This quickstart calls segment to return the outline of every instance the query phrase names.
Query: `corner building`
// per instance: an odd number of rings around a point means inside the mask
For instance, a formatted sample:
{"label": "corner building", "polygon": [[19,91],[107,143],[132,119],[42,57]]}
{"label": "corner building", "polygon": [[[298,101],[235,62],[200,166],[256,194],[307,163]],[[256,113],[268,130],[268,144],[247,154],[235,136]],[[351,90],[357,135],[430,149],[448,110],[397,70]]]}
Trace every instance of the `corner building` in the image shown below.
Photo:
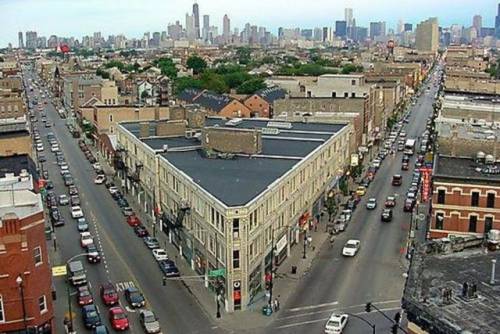
{"label": "corner building", "polygon": [[228,119],[211,117],[203,120],[204,125],[196,128],[194,118],[188,117],[188,121],[123,122],[118,125],[117,130],[120,159],[117,164],[123,179],[122,185],[137,198],[147,211],[156,216],[156,223],[195,271],[201,275],[218,270],[225,274],[215,279],[208,279],[208,286],[219,289],[227,312],[246,309],[256,296],[265,290],[265,276],[271,269],[271,261],[278,266],[290,253],[290,248],[302,243],[311,223],[321,212],[326,194],[335,190],[349,163],[349,140],[352,129],[348,124],[297,123],[277,122],[267,119]]}

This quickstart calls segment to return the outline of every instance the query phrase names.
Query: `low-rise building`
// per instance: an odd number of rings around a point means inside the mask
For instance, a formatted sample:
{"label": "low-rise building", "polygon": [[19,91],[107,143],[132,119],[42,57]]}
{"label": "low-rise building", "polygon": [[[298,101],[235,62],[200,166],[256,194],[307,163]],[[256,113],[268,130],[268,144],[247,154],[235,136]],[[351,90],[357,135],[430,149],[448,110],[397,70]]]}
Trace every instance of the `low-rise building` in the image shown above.
{"label": "low-rise building", "polygon": [[46,246],[44,218],[44,212],[41,195],[33,192],[33,185],[32,176],[24,170],[18,175],[7,173],[0,180],[0,333],[17,333],[24,332],[26,328],[32,333],[52,333],[54,326],[54,315],[52,303],[52,275]]}
{"label": "low-rise building", "polygon": [[202,90],[190,88],[185,90],[179,94],[178,99],[182,104],[197,104],[211,115],[216,116],[232,118],[248,118],[252,117],[252,113],[249,108],[239,101],[226,95],[219,94],[206,90]]}
{"label": "low-rise building", "polygon": [[26,107],[21,93],[10,90],[0,90],[0,119],[8,118],[8,119],[25,117],[24,116],[26,112]]}
{"label": "low-rise building", "polygon": [[435,157],[432,181],[433,187],[431,218],[431,223],[429,231],[429,238],[435,238],[446,237],[450,235],[461,235],[470,234],[482,236],[491,229],[500,229],[500,164],[495,163],[492,156],[479,156],[478,159],[440,155]]}
{"label": "low-rise building", "polygon": [[272,118],[273,114],[273,106],[275,101],[281,99],[285,98],[286,92],[285,90],[279,87],[275,86],[259,90],[247,98],[243,100],[244,105],[248,107],[251,112],[253,117],[257,117]]}
{"label": "low-rise building", "polygon": [[305,238],[311,222],[319,216],[324,204],[325,195],[334,189],[350,162],[348,149],[351,126],[343,124],[298,123],[278,122],[267,119],[241,119],[207,118],[199,131],[182,121],[125,122],[118,125],[117,134],[123,169],[119,173],[123,178],[123,184],[156,219],[158,226],[169,238],[193,269],[201,275],[218,272],[218,279],[209,279],[208,284],[219,292],[228,312],[248,309],[257,295],[265,289],[265,278],[274,263],[279,265],[293,247]]}
{"label": "low-rise building", "polygon": [[24,117],[20,119],[0,119],[0,155],[1,157],[26,154],[33,157],[33,152],[32,139],[25,119]]}

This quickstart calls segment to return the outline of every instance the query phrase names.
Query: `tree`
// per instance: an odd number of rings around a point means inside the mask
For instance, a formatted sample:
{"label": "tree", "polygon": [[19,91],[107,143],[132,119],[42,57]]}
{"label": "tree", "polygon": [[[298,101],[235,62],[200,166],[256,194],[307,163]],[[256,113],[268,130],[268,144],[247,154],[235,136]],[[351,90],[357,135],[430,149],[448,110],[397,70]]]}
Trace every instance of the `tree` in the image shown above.
{"label": "tree", "polygon": [[203,84],[201,80],[192,78],[190,77],[179,77],[181,78],[176,78],[174,82],[174,91],[176,95],[178,95],[184,90],[190,88],[194,88],[201,89],[203,88]]}
{"label": "tree", "polygon": [[253,78],[251,79],[246,81],[237,88],[237,93],[240,94],[252,94],[256,92],[257,90],[265,88],[266,86],[263,79],[261,78]]}
{"label": "tree", "polygon": [[239,64],[246,65],[250,63],[251,59],[251,52],[250,48],[245,47],[241,47],[236,50],[236,55],[238,59]]}
{"label": "tree", "polygon": [[235,88],[241,85],[246,81],[251,79],[253,77],[246,72],[240,71],[239,72],[235,72],[229,73],[223,75],[223,79],[228,87],[231,88]]}
{"label": "tree", "polygon": [[155,61],[154,62],[155,66],[156,66],[160,69],[162,74],[167,76],[172,79],[176,79],[178,71],[173,62],[170,58],[166,57],[162,57]]}
{"label": "tree", "polygon": [[99,67],[96,71],[96,73],[97,75],[102,77],[104,79],[109,79],[110,77],[109,73],[105,71],[100,68]]}
{"label": "tree", "polygon": [[121,71],[123,71],[125,67],[125,64],[120,61],[114,60],[112,60],[108,62],[103,66],[106,68],[111,68],[115,67],[117,68]]}
{"label": "tree", "polygon": [[200,79],[203,85],[203,88],[214,91],[221,94],[229,91],[229,87],[226,84],[222,76],[212,72],[207,72],[203,73]]}
{"label": "tree", "polygon": [[329,196],[326,201],[325,204],[329,217],[329,219],[327,220],[331,221],[333,215],[334,216],[336,214],[337,210],[337,204],[335,198],[335,196]]}
{"label": "tree", "polygon": [[188,58],[187,63],[186,63],[188,68],[193,69],[193,74],[197,75],[201,73],[207,68],[207,64],[205,60],[197,55],[193,55]]}

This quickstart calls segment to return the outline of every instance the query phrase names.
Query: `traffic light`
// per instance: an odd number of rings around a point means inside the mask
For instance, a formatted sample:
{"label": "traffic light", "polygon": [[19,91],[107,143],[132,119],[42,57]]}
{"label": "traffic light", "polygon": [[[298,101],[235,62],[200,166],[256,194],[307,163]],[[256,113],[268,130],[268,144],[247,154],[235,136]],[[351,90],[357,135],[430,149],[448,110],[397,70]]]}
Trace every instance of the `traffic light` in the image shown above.
{"label": "traffic light", "polygon": [[392,325],[391,329],[391,333],[393,334],[397,334],[398,332],[398,326],[399,325],[395,324],[393,325]]}
{"label": "traffic light", "polygon": [[401,318],[401,314],[402,313],[398,312],[394,315],[394,320],[398,325],[400,322]]}
{"label": "traffic light", "polygon": [[365,310],[367,313],[371,312],[371,302],[367,302],[369,303],[366,303]]}

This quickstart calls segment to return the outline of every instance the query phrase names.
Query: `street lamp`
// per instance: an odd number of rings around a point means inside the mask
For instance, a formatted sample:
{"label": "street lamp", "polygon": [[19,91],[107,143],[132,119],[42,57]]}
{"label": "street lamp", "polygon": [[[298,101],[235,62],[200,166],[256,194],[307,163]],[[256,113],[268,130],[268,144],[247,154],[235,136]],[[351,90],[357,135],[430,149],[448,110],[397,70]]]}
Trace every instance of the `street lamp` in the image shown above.
{"label": "street lamp", "polygon": [[21,275],[20,273],[16,279],[16,282],[20,289],[21,298],[22,304],[23,317],[23,321],[25,332],[26,334],[28,331],[28,330],[26,318],[26,310],[24,292],[24,281]]}

